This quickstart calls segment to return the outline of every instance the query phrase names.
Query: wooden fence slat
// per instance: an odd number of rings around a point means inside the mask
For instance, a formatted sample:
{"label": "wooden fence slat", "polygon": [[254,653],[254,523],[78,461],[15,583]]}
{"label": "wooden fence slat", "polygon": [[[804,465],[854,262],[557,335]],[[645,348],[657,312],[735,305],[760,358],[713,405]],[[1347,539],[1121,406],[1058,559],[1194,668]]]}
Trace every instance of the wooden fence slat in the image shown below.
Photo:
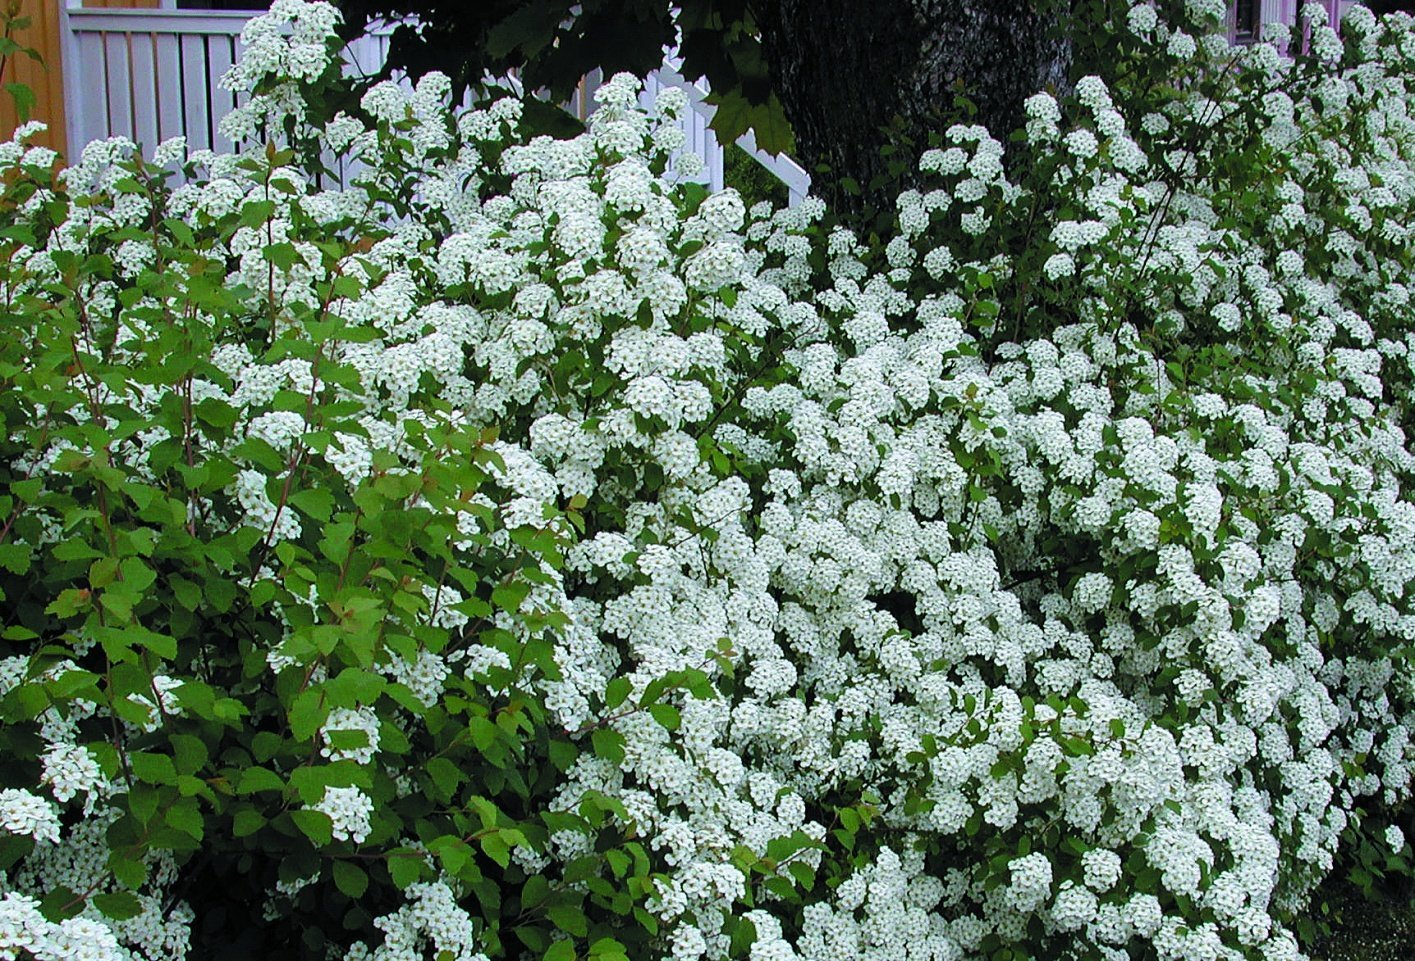
{"label": "wooden fence slat", "polygon": [[180,52],[182,80],[184,128],[190,150],[209,149],[213,146],[213,132],[211,128],[211,113],[208,100],[209,72],[206,49],[206,38],[198,35],[180,36]]}
{"label": "wooden fence slat", "polygon": [[96,34],[79,34],[71,48],[78,54],[64,65],[66,86],[72,83],[77,90],[86,91],[86,95],[73,97],[66,95],[66,104],[71,116],[72,141],[70,149],[71,160],[76,161],[87,143],[99,136],[105,136],[108,129],[103,36]]}
{"label": "wooden fence slat", "polygon": [[231,152],[234,147],[233,142],[219,133],[220,121],[235,107],[235,100],[231,92],[220,86],[220,81],[235,62],[235,37],[220,35],[208,37],[208,85],[211,108],[211,123],[214,149],[220,152]]}
{"label": "wooden fence slat", "polygon": [[131,77],[127,34],[113,33],[103,37],[109,136],[134,137],[134,131]]}
{"label": "wooden fence slat", "polygon": [[183,119],[183,80],[181,68],[181,54],[179,37],[168,34],[154,35],[155,51],[155,73],[159,140],[166,140],[183,134],[185,130]]}
{"label": "wooden fence slat", "polygon": [[159,125],[160,79],[157,72],[154,35],[149,33],[129,34],[131,80],[132,84],[134,127],[134,140],[140,144],[145,155],[149,157],[159,141]]}

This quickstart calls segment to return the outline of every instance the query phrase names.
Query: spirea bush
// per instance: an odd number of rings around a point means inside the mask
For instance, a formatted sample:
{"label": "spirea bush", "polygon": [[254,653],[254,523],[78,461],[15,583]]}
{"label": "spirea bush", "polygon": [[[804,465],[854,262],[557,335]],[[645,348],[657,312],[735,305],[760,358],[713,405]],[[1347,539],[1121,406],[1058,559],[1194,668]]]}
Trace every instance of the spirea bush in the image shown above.
{"label": "spirea bush", "polygon": [[[538,137],[509,98],[453,112],[445,78],[373,87],[358,112],[326,122],[311,101],[338,70],[332,8],[281,0],[247,29],[248,55],[227,80],[251,95],[226,128],[251,146],[234,156],[100,141],[52,180],[52,154],[19,139],[0,148],[0,281],[9,327],[0,347],[0,586],[5,596],[0,688],[0,956],[7,958],[621,959],[1140,959],[1288,961],[1301,955],[1291,928],[1345,841],[1404,871],[1409,849],[1383,814],[1410,794],[1415,507],[1409,498],[1414,201],[1413,20],[1352,10],[1340,37],[1310,10],[1307,34],[1232,50],[1219,34],[1223,3],[1095,4],[1090,42],[1105,73],[1029,101],[1027,132],[1005,146],[978,127],[954,126],[920,162],[928,187],[899,197],[897,232],[880,251],[825,223],[819,202],[779,211],[680,181],[682,98],[668,93],[647,113],[632,77],[609,81],[582,137]],[[319,156],[360,171],[334,188]]]}

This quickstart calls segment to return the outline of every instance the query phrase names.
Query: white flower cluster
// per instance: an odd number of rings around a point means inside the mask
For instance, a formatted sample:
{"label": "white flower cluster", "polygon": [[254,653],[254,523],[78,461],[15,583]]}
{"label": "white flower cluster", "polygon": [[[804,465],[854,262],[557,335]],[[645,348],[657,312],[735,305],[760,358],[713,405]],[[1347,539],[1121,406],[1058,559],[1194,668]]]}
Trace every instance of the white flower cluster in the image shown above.
{"label": "white flower cluster", "polygon": [[[321,142],[365,164],[349,185],[320,190],[304,171],[204,157],[212,176],[175,189],[167,212],[206,225],[285,191],[262,228],[231,236],[228,285],[279,333],[298,339],[304,312],[323,310],[359,335],[318,347],[346,372],[332,385],[314,362],[223,344],[194,394],[235,410],[232,483],[194,510],[214,524],[254,527],[269,546],[314,541],[318,508],[290,494],[293,459],[321,458],[349,488],[417,480],[421,438],[450,426],[485,433],[487,488],[453,508],[458,551],[507,551],[579,501],[589,531],[513,610],[490,614],[507,647],[408,644],[376,652],[376,668],[425,708],[476,674],[510,670],[584,749],[555,791],[559,811],[597,794],[613,799],[653,860],[661,950],[685,961],[728,957],[733,920],[752,904],[753,959],[977,959],[1005,944],[1037,956],[1288,959],[1297,947],[1283,924],[1327,871],[1366,798],[1402,802],[1415,766],[1415,677],[1399,654],[1415,636],[1415,511],[1405,413],[1415,398],[1407,223],[1415,209],[1415,104],[1401,77],[1415,54],[1410,22],[1360,27],[1359,64],[1312,81],[1265,49],[1212,76],[1201,71],[1219,6],[1205,0],[1168,24],[1148,2],[1129,8],[1125,30],[1160,65],[1193,60],[1194,77],[1162,104],[1088,76],[1069,100],[1030,98],[1023,164],[1003,165],[1003,145],[980,127],[956,126],[920,162],[928,188],[905,192],[881,269],[847,230],[820,235],[821,205],[749,210],[732,190],[694,201],[654,171],[679,145],[642,109],[633,78],[611,79],[581,137],[523,137],[513,102],[449,115],[446,78],[373,88],[362,105],[373,121],[335,120]],[[130,143],[92,144],[64,178],[70,189],[117,198],[77,208],[44,248],[22,252],[39,283],[55,276],[54,256],[147,222],[149,201],[114,188]],[[262,89],[267,122],[318,68],[330,16],[321,5],[279,0],[232,81]],[[479,958],[460,880],[410,886],[407,905],[377,921],[384,942],[352,948],[349,958],[407,961],[428,949]],[[0,797],[5,830],[40,839],[25,891],[93,868],[50,852],[62,828],[49,800],[15,788]],[[108,796],[68,714],[44,718],[43,782],[60,802]],[[318,744],[326,760],[373,761],[387,716],[363,704],[331,711]],[[408,627],[458,638],[474,605],[448,585],[410,587]],[[1270,166],[1240,185],[1205,159],[1233,148],[1221,113],[1246,102],[1253,143],[1272,149]],[[363,844],[372,830],[373,799],[357,787],[327,788],[319,804],[337,840]],[[339,268],[360,293],[327,297],[335,272],[295,226],[310,219],[365,245]],[[90,300],[119,319],[118,351],[139,351],[151,327],[103,280]],[[523,863],[548,870],[594,852],[592,838],[562,830]],[[329,432],[287,412],[291,393],[358,410]],[[541,640],[525,624],[553,611],[554,673],[510,656]],[[315,654],[281,642],[266,663],[327,680]],[[140,705],[153,732],[178,706],[166,684]],[[859,861],[836,842],[847,812],[870,842]],[[164,398],[111,386],[102,400],[156,410]],[[261,258],[271,236],[295,250],[287,271]],[[285,615],[293,625],[323,603],[314,584]],[[23,683],[24,664],[0,666],[0,686]],[[151,260],[136,247],[119,257],[130,272]],[[1205,82],[1238,84],[1228,107]],[[335,747],[338,733],[362,732],[363,745]],[[805,902],[779,911],[783,884]],[[1360,121],[1360,141],[1329,136]],[[693,694],[664,678],[702,679]]]}
{"label": "white flower cluster", "polygon": [[0,791],[0,827],[12,834],[31,837],[38,841],[60,842],[60,824],[57,811],[52,803],[23,789],[8,788]]}
{"label": "white flower cluster", "polygon": [[42,772],[41,783],[49,785],[56,800],[62,803],[81,793],[86,794],[85,813],[91,812],[98,797],[107,794],[111,787],[92,754],[87,748],[67,743],[60,742],[52,745],[42,756]]}
{"label": "white flower cluster", "polygon": [[129,955],[119,944],[113,932],[102,922],[86,917],[75,917],[55,923],[45,918],[39,909],[39,900],[8,891],[0,902],[0,956],[7,959],[32,958],[42,961],[127,961]]}
{"label": "white flower cluster", "polygon": [[332,4],[299,0],[274,0],[267,13],[249,20],[241,33],[242,55],[220,81],[223,89],[252,94],[220,121],[221,135],[240,144],[267,130],[277,129],[272,123],[290,115],[303,116],[305,104],[299,85],[318,79],[330,67],[336,47],[329,42],[340,17]]}
{"label": "white flower cluster", "polygon": [[371,830],[371,818],[373,810],[373,800],[357,787],[326,787],[323,798],[316,804],[311,805],[310,809],[327,815],[331,820],[333,837],[340,840],[348,840],[358,844],[363,842]]}
{"label": "white flower cluster", "polygon": [[344,955],[346,961],[422,961],[430,949],[434,956],[459,961],[486,961],[486,956],[479,950],[472,921],[446,882],[441,880],[410,885],[404,893],[409,903],[396,911],[376,919],[375,924],[384,934],[384,941],[373,949],[359,942]]}
{"label": "white flower cluster", "polygon": [[[321,754],[331,760],[351,759],[361,764],[368,764],[377,753],[380,741],[378,716],[373,708],[365,706],[356,708],[332,708],[323,728],[325,742],[321,747]],[[338,747],[333,745],[331,736],[339,733],[352,734],[362,737],[365,743],[356,746]]]}

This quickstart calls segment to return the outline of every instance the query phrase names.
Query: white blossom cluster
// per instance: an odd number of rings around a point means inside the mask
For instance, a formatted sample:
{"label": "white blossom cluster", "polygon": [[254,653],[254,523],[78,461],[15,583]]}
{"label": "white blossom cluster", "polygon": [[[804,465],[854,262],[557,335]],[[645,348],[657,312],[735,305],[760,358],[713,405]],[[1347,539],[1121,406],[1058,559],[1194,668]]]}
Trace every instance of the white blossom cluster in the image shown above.
{"label": "white blossom cluster", "polygon": [[53,923],[41,915],[39,900],[9,891],[0,902],[0,957],[11,959],[31,957],[43,961],[126,961],[129,956],[120,946],[112,931],[104,923],[85,917],[77,917]]}
{"label": "white blossom cluster", "polygon": [[57,811],[53,803],[22,789],[7,788],[0,792],[0,827],[12,834],[31,837],[38,841],[58,842],[60,838],[60,825]]}
{"label": "white blossom cluster", "polygon": [[[957,125],[920,161],[926,187],[904,192],[882,266],[848,231],[821,231],[822,204],[748,209],[733,190],[704,196],[655,173],[682,144],[662,131],[683,108],[673,100],[646,114],[632,77],[606,83],[586,133],[568,141],[519,135],[519,103],[449,113],[445,77],[373,88],[362,104],[373,124],[342,117],[320,132],[321,144],[364,163],[351,184],[321,189],[304,171],[200,157],[211,174],[174,190],[167,211],[202,223],[279,196],[268,222],[223,249],[231,287],[288,307],[271,323],[295,326],[294,306],[317,307],[333,269],[294,227],[302,219],[376,238],[349,264],[363,290],[321,306],[361,335],[333,343],[326,359],[351,369],[340,396],[358,409],[337,432],[317,431],[275,400],[318,390],[318,365],[223,344],[195,394],[233,407],[247,457],[221,498],[193,508],[277,544],[315,537],[250,445],[287,460],[308,446],[350,486],[416,468],[414,437],[446,425],[496,431],[489,493],[461,506],[457,535],[501,549],[578,498],[591,522],[566,561],[496,625],[521,644],[532,640],[517,613],[558,611],[554,677],[485,645],[379,651],[380,672],[421,706],[512,665],[583,751],[556,792],[566,811],[594,792],[616,799],[654,859],[661,950],[679,961],[728,957],[731,921],[751,907],[753,960],[976,959],[1013,943],[1041,956],[1285,961],[1300,954],[1288,927],[1370,798],[1391,805],[1408,797],[1415,747],[1415,676],[1398,652],[1415,636],[1415,509],[1405,415],[1415,397],[1407,225],[1415,199],[1411,21],[1352,14],[1343,40],[1318,25],[1317,54],[1342,68],[1305,81],[1263,43],[1239,59],[1232,92],[1275,170],[1245,199],[1189,143],[1197,128],[1214,156],[1231,147],[1221,105],[1199,93],[1152,105],[1088,76],[1065,106],[1044,93],[1028,100],[1026,152],[1043,174],[1026,180],[984,128]],[[269,91],[234,133],[302,112],[297,86],[320,72],[332,15],[322,5],[282,0],[251,28],[252,55],[230,82]],[[108,790],[65,717],[47,720],[43,785],[0,796],[2,825],[50,847],[64,835],[55,807],[83,797],[98,824]],[[458,880],[410,886],[406,906],[377,920],[383,942],[355,945],[348,959],[410,961],[426,949],[472,960],[482,951]],[[1124,23],[1132,42],[1201,74],[1221,4],[1200,2],[1174,24],[1136,3]],[[38,279],[101,232],[140,226],[152,214],[143,196],[118,192],[112,203],[80,207],[28,261]],[[380,764],[379,714],[361,705],[329,714],[320,745],[325,759]],[[337,840],[362,843],[372,830],[373,799],[358,787],[329,787],[318,805]],[[71,190],[111,191],[130,143],[91,144],[64,177]],[[424,584],[417,618],[455,635],[470,621],[460,593]],[[152,312],[122,311],[115,284],[101,282],[89,299],[119,316],[118,350],[140,350]],[[591,838],[564,831],[524,864],[545,871],[592,852]],[[672,723],[639,702],[657,680],[701,675],[713,696],[668,689]],[[314,653],[281,646],[265,663],[319,682]],[[70,866],[38,849],[26,892],[64,869],[83,876],[82,845]],[[30,937],[24,895],[7,895],[0,939]],[[869,824],[854,855],[835,841],[846,812]],[[274,237],[296,251],[290,269],[273,272],[261,253]],[[595,755],[588,732],[606,730],[622,743],[622,758]],[[1025,269],[1040,288],[1003,300],[996,292]],[[1019,222],[1034,230],[1021,254],[998,239]],[[796,886],[804,903],[798,915],[764,879]],[[177,706],[154,689],[150,725]],[[338,732],[363,732],[363,747],[333,748]],[[151,257],[139,245],[120,257],[138,271]],[[613,681],[630,685],[619,709],[607,707]],[[158,406],[135,386],[125,404]],[[829,870],[832,886],[798,881]],[[1356,117],[1362,142],[1341,138]]]}
{"label": "white blossom cluster", "polygon": [[[378,751],[380,740],[378,716],[371,707],[364,706],[356,708],[332,708],[323,728],[325,743],[321,748],[321,754],[333,760],[351,759],[361,764],[368,764]],[[333,745],[331,735],[342,732],[362,736],[365,743],[357,746],[341,747]]]}
{"label": "white blossom cluster", "polygon": [[351,841],[356,844],[362,843],[371,831],[370,819],[373,812],[373,800],[357,787],[326,787],[323,798],[309,809],[327,815],[331,822],[331,831],[334,839]]}
{"label": "white blossom cluster", "polygon": [[[318,80],[335,62],[339,45],[330,43],[339,15],[332,4],[299,0],[274,0],[267,14],[249,20],[241,33],[242,56],[220,81],[222,89],[250,94],[219,122],[222,136],[239,143],[263,133],[267,124],[290,115],[303,117],[306,101],[300,86]],[[159,165],[167,159],[159,156]]]}
{"label": "white blossom cluster", "polygon": [[460,961],[486,961],[486,956],[476,949],[476,939],[473,924],[466,911],[459,905],[452,889],[443,881],[412,884],[405,892],[408,903],[397,911],[378,919],[377,926],[384,932],[385,940],[373,950],[360,942],[345,956],[351,961],[421,961],[430,950],[434,956]]}

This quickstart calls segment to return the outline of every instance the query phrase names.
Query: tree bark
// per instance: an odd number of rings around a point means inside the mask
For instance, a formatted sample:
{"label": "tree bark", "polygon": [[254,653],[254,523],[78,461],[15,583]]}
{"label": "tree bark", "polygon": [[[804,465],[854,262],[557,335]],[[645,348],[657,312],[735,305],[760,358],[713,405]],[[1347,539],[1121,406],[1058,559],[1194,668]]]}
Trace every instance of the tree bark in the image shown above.
{"label": "tree bark", "polygon": [[[901,185],[880,150],[894,137],[912,143],[911,159],[927,145],[927,133],[957,121],[983,124],[1001,142],[1024,123],[1022,101],[1039,90],[1065,86],[1070,60],[1068,43],[1058,26],[1068,4],[1056,2],[1048,13],[1039,12],[1029,0],[856,0],[761,0],[752,4],[775,87],[797,138],[797,152],[809,171],[828,164],[829,172],[815,174],[818,194],[839,209],[858,214],[889,205]],[[976,114],[969,118],[959,96],[975,104]],[[860,185],[858,194],[845,188],[847,178]],[[913,167],[902,176],[909,183]]]}

